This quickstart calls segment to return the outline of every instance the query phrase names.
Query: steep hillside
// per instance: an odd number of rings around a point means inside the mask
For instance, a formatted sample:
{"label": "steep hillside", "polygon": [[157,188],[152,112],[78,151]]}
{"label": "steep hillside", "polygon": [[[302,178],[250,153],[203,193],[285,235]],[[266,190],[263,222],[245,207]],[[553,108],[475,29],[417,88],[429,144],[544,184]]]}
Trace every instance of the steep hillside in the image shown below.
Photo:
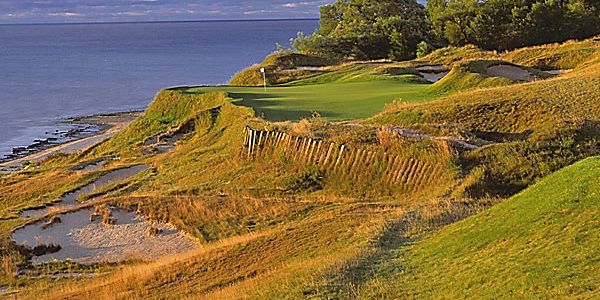
{"label": "steep hillside", "polygon": [[597,218],[600,213],[600,157],[593,157],[577,163],[551,175],[523,192],[486,211],[443,229],[407,248],[396,252],[389,265],[374,279],[361,288],[361,298],[405,298],[487,299],[502,298],[595,298],[600,291],[599,279],[600,274],[600,222]]}
{"label": "steep hillside", "polygon": [[483,139],[497,143],[472,152],[464,156],[465,172],[477,179],[465,189],[469,195],[479,197],[486,194],[497,195],[505,195],[522,189],[536,180],[580,159],[598,153],[598,139],[600,112],[597,101],[600,97],[600,64],[595,64],[552,79],[489,89],[481,89],[453,94],[428,104],[408,104],[391,107],[386,111],[373,117],[369,122],[380,124],[392,124],[400,126],[421,126],[429,124],[446,124],[471,132]]}

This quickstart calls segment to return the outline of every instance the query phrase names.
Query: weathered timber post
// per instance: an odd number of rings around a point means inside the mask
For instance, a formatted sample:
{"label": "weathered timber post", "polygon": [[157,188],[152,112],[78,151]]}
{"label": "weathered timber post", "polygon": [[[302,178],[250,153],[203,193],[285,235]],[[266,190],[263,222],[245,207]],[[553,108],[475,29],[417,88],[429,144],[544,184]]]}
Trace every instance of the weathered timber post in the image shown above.
{"label": "weathered timber post", "polygon": [[365,151],[366,150],[358,149],[357,148],[356,154],[353,160],[350,164],[348,170],[348,174],[352,174],[352,172],[363,158]]}
{"label": "weathered timber post", "polygon": [[296,160],[300,160],[302,158],[302,154],[304,147],[304,146],[306,143],[306,138],[301,138],[301,140],[299,144],[299,148],[296,150],[295,157]]}
{"label": "weathered timber post", "polygon": [[310,163],[315,150],[315,145],[316,147],[317,142],[316,140],[312,140],[312,143],[310,145],[310,149],[308,153],[308,155],[306,161]]}
{"label": "weathered timber post", "polygon": [[408,158],[410,159],[405,159],[403,163],[401,168],[399,169],[400,171],[399,175],[401,174],[401,176],[398,176],[395,178],[394,182],[399,182],[397,181],[402,180],[398,183],[403,184],[405,181],[405,179],[411,168],[414,161],[412,158]]}
{"label": "weathered timber post", "polygon": [[423,162],[423,166],[421,168],[417,173],[417,175],[414,180],[415,182],[415,186],[414,184],[413,190],[416,190],[417,188],[422,186],[423,184],[424,179],[427,177],[427,170],[429,169],[429,165],[427,162]]}
{"label": "weathered timber post", "polygon": [[343,145],[340,147],[340,151],[338,153],[337,158],[335,162],[334,168],[334,172],[337,168],[338,164],[339,164],[343,154],[344,153],[345,145]]}
{"label": "weathered timber post", "polygon": [[324,159],[323,164],[326,167],[327,164],[330,156],[335,146],[336,145],[332,142],[331,142]]}
{"label": "weathered timber post", "polygon": [[390,162],[388,165],[387,172],[388,180],[388,184],[390,184],[390,185],[394,183],[395,175],[393,174],[397,174],[396,165],[400,163],[399,155],[391,156],[390,154]]}
{"label": "weathered timber post", "polygon": [[317,143],[317,147],[315,151],[315,155],[314,159],[316,164],[318,164],[320,160],[321,156],[321,154],[320,154],[323,141],[319,140]]}
{"label": "weathered timber post", "polygon": [[259,131],[258,142],[256,144],[256,151],[259,151],[260,149],[263,137],[263,131]]}
{"label": "weathered timber post", "polygon": [[414,179],[415,174],[418,169],[419,169],[421,165],[421,161],[416,161],[416,162],[411,169],[411,172],[408,174],[406,184],[412,184],[412,182]]}
{"label": "weathered timber post", "polygon": [[248,151],[248,157],[250,158],[252,154],[253,150],[253,148],[255,140],[255,131],[251,129],[249,129],[250,133],[249,134]]}

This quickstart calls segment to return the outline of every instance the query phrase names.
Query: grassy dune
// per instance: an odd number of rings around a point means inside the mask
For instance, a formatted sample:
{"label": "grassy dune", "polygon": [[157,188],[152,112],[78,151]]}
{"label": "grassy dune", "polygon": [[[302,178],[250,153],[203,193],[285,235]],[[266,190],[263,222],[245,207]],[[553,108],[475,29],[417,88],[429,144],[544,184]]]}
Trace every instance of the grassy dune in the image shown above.
{"label": "grassy dune", "polygon": [[578,298],[593,298],[598,295],[600,288],[598,281],[600,277],[600,223],[597,217],[600,213],[600,158],[594,156],[549,176],[523,192],[486,211],[446,228],[403,250],[398,251],[391,261],[400,272],[388,272],[366,284],[362,290],[361,297],[370,298],[462,298],[483,299],[506,298],[542,298],[549,299],[568,298],[576,294]]}
{"label": "grassy dune", "polygon": [[430,54],[419,59],[418,61],[436,64],[445,64],[447,65],[472,60],[496,60],[501,59],[515,64],[544,70],[563,69],[573,69],[578,67],[595,58],[600,52],[600,48],[599,37],[589,39],[580,41],[575,40],[566,42],[559,44],[549,44],[530,47],[526,47],[503,53],[482,50],[472,45],[461,47],[447,47],[436,50]]}

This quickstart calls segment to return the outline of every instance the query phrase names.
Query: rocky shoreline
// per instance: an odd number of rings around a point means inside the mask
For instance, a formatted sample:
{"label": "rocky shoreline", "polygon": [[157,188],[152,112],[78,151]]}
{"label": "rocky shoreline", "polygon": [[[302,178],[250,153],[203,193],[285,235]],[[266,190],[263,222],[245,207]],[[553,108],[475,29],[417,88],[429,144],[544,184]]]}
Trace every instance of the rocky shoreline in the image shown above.
{"label": "rocky shoreline", "polygon": [[53,132],[46,132],[45,135],[51,135],[51,137],[35,139],[31,145],[13,147],[11,153],[0,158],[0,163],[9,161],[27,156],[52,147],[77,139],[86,137],[97,133],[108,128],[94,124],[71,124],[76,127],[68,130],[61,130],[57,129]]}
{"label": "rocky shoreline", "polygon": [[[52,132],[44,132],[49,137],[36,139],[30,145],[13,147],[12,153],[0,157],[0,172],[8,172],[17,170],[23,167],[23,163],[30,161],[39,161],[47,158],[50,154],[59,151],[65,153],[69,153],[84,149],[90,146],[95,142],[99,142],[106,138],[110,137],[123,128],[140,115],[143,111],[130,111],[124,112],[77,117],[63,120],[60,123],[69,125],[70,129],[56,129]],[[75,143],[75,142],[89,139],[89,142]],[[67,148],[68,143],[73,145]],[[51,150],[56,148],[56,151]]]}

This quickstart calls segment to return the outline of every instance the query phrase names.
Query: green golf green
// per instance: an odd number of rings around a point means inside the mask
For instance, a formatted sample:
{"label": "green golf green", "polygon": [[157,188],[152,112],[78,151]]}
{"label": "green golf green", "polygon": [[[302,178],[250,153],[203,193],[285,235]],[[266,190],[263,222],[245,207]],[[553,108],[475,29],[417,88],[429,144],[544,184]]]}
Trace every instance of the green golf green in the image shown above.
{"label": "green golf green", "polygon": [[430,84],[410,83],[394,80],[369,80],[367,81],[339,82],[334,83],[292,86],[267,87],[266,93],[263,87],[240,87],[226,86],[204,87],[192,87],[184,90],[189,93],[200,93],[216,91],[226,91],[233,99],[240,99],[237,104],[252,107],[258,115],[272,121],[297,120],[311,116],[315,111],[328,120],[335,121],[368,117],[382,110],[385,104],[395,100],[409,102],[425,101],[434,97],[429,93],[427,88]]}

